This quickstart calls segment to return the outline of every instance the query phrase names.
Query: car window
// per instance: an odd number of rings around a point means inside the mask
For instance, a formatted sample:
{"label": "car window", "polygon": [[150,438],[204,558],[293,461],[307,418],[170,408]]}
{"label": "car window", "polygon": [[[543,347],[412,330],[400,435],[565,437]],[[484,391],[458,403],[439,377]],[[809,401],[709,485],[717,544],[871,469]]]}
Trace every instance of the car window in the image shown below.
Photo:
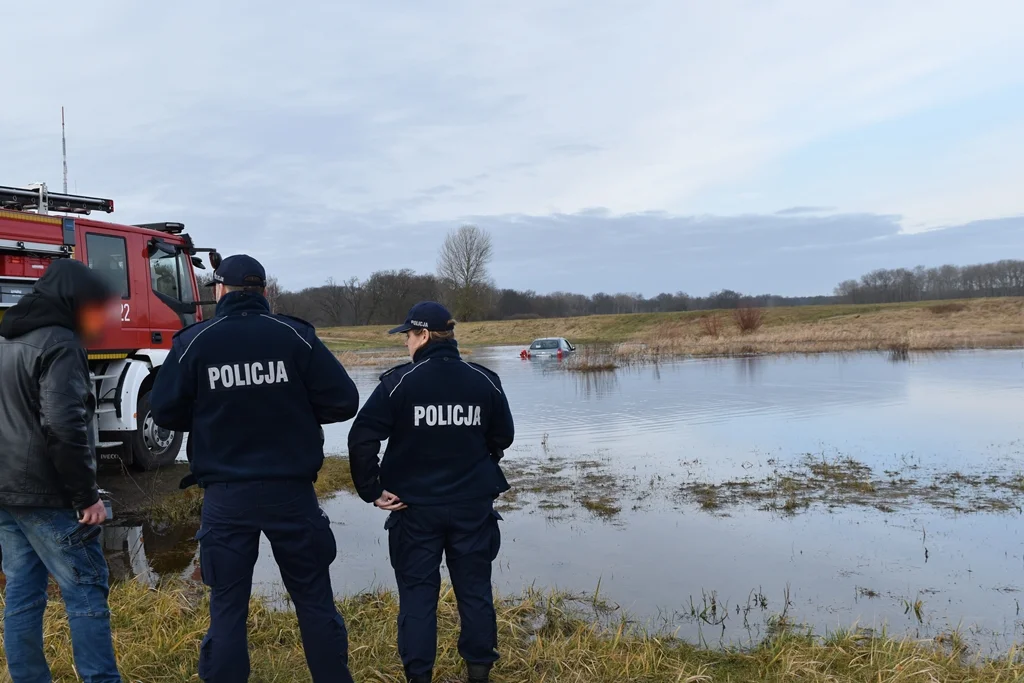
{"label": "car window", "polygon": [[554,350],[558,348],[559,344],[557,340],[537,340],[530,346],[531,350]]}

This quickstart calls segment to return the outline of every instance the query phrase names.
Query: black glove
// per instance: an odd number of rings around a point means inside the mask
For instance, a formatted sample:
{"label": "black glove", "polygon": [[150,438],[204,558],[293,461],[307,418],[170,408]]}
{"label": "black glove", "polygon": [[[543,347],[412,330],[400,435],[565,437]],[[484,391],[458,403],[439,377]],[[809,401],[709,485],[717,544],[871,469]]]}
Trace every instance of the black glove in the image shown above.
{"label": "black glove", "polygon": [[194,474],[190,473],[181,479],[179,483],[179,489],[184,490],[189,488],[198,484],[198,480]]}

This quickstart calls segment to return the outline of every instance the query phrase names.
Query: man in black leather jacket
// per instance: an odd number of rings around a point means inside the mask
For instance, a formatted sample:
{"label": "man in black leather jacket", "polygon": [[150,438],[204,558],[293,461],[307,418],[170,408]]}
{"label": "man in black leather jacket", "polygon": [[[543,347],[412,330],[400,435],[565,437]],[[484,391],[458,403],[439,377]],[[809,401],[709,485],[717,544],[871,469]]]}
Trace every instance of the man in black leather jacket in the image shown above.
{"label": "man in black leather jacket", "polygon": [[53,263],[31,291],[0,319],[0,540],[5,578],[4,646],[12,682],[51,680],[44,653],[42,619],[47,600],[48,573],[56,577],[69,619],[76,667],[82,679],[95,683],[120,683],[112,644],[108,604],[108,570],[97,533],[107,514],[96,485],[96,461],[92,425],[94,410],[84,339],[101,332],[115,291],[97,274],[78,261],[64,259]]}

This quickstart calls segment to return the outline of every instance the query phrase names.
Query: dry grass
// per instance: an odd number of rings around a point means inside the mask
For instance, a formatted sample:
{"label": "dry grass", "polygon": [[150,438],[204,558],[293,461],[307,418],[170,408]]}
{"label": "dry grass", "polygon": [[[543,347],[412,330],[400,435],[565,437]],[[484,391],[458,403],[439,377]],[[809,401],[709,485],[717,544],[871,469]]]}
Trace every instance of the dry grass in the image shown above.
{"label": "dry grass", "polygon": [[708,336],[702,319],[667,321],[637,335],[638,340],[645,342],[649,353],[664,355],[720,356],[727,355],[841,352],[871,350],[893,353],[903,359],[911,352],[979,348],[1006,348],[1024,346],[1024,299],[987,299],[956,303],[962,309],[955,315],[936,315],[928,305],[896,305],[872,307],[807,307],[818,311],[798,309],[773,309],[764,311],[763,327],[745,334],[738,329],[723,330],[718,336]]}
{"label": "dry grass", "polygon": [[[585,603],[564,595],[533,592],[499,604],[500,660],[491,676],[495,683],[939,683],[1007,683],[1023,680],[1024,667],[1015,651],[996,661],[972,660],[947,638],[942,642],[919,642],[840,632],[824,640],[791,634],[784,629],[758,647],[747,650],[713,650],[695,647],[666,635],[648,634],[628,626],[624,620],[604,627],[583,613]],[[173,584],[151,590],[135,582],[115,585],[110,594],[115,645],[124,680],[153,683],[195,680],[199,643],[208,625],[207,606],[203,593],[193,585]],[[391,592],[376,592],[344,599],[338,603],[350,631],[351,669],[356,680],[394,683],[404,680],[396,649],[397,599]],[[253,683],[309,682],[293,613],[269,609],[265,603],[253,600],[249,623]],[[439,645],[435,681],[465,680],[457,651],[458,615],[452,590],[444,588],[439,608]],[[75,681],[67,623],[61,606],[50,604],[45,623],[47,654],[57,683]]]}
{"label": "dry grass", "polygon": [[699,317],[699,327],[702,334],[709,337],[717,338],[721,336],[722,332],[722,319],[720,315],[712,314],[709,314]]}
{"label": "dry grass", "polygon": [[942,315],[957,313],[962,312],[968,308],[963,302],[949,302],[930,306],[929,309],[933,314]]}
{"label": "dry grass", "polygon": [[[733,326],[722,325],[726,312],[697,312],[595,316],[572,318],[462,323],[456,331],[462,346],[526,344],[538,337],[558,335],[578,344],[617,343],[641,343],[651,350],[667,355],[736,355],[754,353],[808,353],[871,350],[887,351],[891,345],[906,341],[911,351],[1024,346],[1024,298],[999,298],[937,303],[813,306],[764,309],[762,325],[757,331],[743,334]],[[335,348],[378,348],[398,345],[401,341],[387,336],[385,327],[325,328],[319,334]],[[932,311],[941,306],[941,314]]]}
{"label": "dry grass", "polygon": [[408,361],[408,357],[397,350],[394,352],[365,352],[343,351],[334,353],[344,367],[374,367],[387,368]]}

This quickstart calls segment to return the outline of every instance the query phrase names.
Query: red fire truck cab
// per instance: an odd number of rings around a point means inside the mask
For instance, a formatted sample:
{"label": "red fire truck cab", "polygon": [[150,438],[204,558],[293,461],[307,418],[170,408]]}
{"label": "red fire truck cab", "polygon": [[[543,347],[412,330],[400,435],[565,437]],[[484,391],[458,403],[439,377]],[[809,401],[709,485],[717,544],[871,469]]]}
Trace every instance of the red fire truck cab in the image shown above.
{"label": "red fire truck cab", "polygon": [[214,269],[221,259],[215,250],[196,248],[181,223],[170,222],[138,225],[123,225],[86,218],[92,211],[113,212],[113,200],[51,193],[42,184],[26,188],[0,186],[0,316],[23,296],[56,258],[75,258],[104,275],[121,294],[120,325],[87,351],[94,383],[99,460],[118,460],[148,471],[175,462],[184,435],[157,427],[151,418],[149,394],[157,374],[166,357],[175,332],[201,319],[201,302],[194,267],[205,268],[197,253],[208,252]]}

